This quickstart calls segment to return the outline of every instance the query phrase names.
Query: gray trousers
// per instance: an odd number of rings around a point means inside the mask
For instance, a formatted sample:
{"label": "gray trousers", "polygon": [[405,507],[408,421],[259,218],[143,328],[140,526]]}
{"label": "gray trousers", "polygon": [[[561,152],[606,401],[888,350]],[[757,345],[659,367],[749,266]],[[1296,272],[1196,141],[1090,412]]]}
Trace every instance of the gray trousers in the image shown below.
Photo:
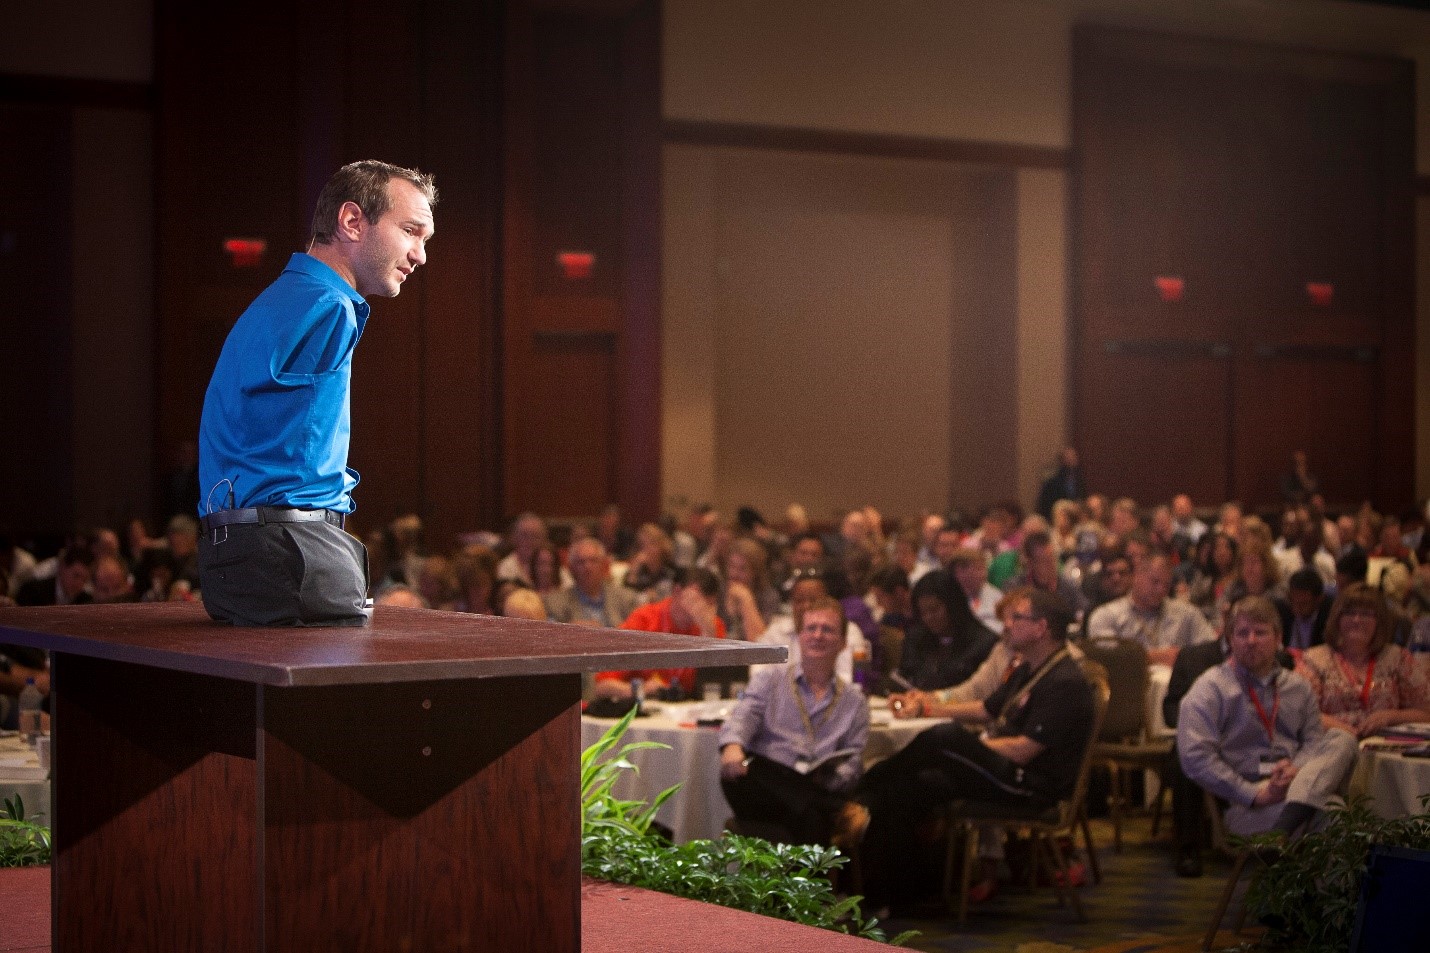
{"label": "gray trousers", "polygon": [[1233,834],[1247,836],[1271,829],[1288,803],[1306,804],[1322,812],[1332,798],[1341,790],[1354,768],[1359,749],[1356,737],[1338,729],[1331,729],[1324,732],[1313,750],[1303,759],[1298,758],[1299,770],[1288,789],[1285,799],[1280,803],[1256,807],[1233,804],[1226,811],[1224,818],[1227,831]]}
{"label": "gray trousers", "polygon": [[219,529],[217,544],[212,533],[200,534],[198,558],[202,600],[211,618],[238,626],[362,626],[370,623],[371,609],[366,607],[368,584],[367,552],[363,544],[340,528],[324,522],[289,523],[274,522],[263,524],[237,524]]}

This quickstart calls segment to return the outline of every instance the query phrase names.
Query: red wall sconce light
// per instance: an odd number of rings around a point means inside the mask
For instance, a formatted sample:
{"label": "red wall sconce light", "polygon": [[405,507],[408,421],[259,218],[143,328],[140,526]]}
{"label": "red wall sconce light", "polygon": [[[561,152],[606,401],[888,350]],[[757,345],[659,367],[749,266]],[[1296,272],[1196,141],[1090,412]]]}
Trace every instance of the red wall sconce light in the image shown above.
{"label": "red wall sconce light", "polygon": [[236,268],[248,268],[257,267],[261,262],[267,247],[267,240],[251,238],[230,238],[223,241],[223,250],[229,256],[232,266]]}
{"label": "red wall sconce light", "polygon": [[557,254],[556,259],[564,277],[569,280],[580,280],[590,278],[593,272],[595,260],[594,254],[582,251],[562,251]]}
{"label": "red wall sconce light", "polygon": [[1334,284],[1326,282],[1306,282],[1305,291],[1311,303],[1318,307],[1327,307],[1331,305],[1334,295]]}
{"label": "red wall sconce light", "polygon": [[1185,282],[1183,278],[1176,276],[1157,276],[1153,281],[1161,300],[1166,303],[1174,303],[1182,300],[1185,288]]}

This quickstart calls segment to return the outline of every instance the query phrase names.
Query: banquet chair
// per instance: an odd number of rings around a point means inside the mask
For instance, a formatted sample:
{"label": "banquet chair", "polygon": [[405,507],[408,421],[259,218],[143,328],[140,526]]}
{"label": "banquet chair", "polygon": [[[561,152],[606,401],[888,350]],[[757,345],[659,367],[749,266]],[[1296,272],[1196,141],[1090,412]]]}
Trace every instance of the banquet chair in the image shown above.
{"label": "banquet chair", "polygon": [[956,800],[947,805],[946,814],[949,825],[949,839],[945,867],[944,887],[945,901],[952,905],[954,869],[962,843],[961,881],[957,893],[958,925],[966,925],[968,894],[977,853],[977,833],[980,826],[992,824],[1027,831],[1031,841],[1030,879],[1035,880],[1039,866],[1043,869],[1061,905],[1070,900],[1078,922],[1087,922],[1087,917],[1076,889],[1071,882],[1067,860],[1060,842],[1064,837],[1071,843],[1080,829],[1095,883],[1100,883],[1101,875],[1086,815],[1085,803],[1088,778],[1093,760],[1094,745],[1108,711],[1109,689],[1106,669],[1093,659],[1084,659],[1081,664],[1084,674],[1093,687],[1094,713],[1086,747],[1076,778],[1074,789],[1068,798],[1040,811],[1011,803]]}
{"label": "banquet chair", "polygon": [[1149,682],[1149,664],[1146,648],[1139,642],[1123,639],[1084,640],[1078,644],[1088,658],[1098,661],[1107,670],[1111,695],[1107,714],[1094,751],[1094,763],[1108,767],[1110,776],[1109,803],[1113,832],[1114,851],[1121,853],[1123,813],[1128,801],[1125,770],[1148,770],[1157,772],[1160,790],[1155,805],[1153,824],[1154,836],[1159,824],[1166,785],[1162,781],[1162,771],[1173,749],[1173,738],[1151,738],[1148,733],[1146,700]]}

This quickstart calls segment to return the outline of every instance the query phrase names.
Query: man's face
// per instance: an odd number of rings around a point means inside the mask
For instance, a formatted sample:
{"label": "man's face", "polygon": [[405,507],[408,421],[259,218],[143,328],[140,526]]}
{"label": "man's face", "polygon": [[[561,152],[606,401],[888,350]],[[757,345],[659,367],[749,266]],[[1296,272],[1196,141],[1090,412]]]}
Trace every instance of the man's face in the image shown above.
{"label": "man's face", "polygon": [[105,557],[97,560],[94,573],[93,594],[96,602],[107,602],[116,600],[127,595],[130,589],[128,578],[123,566],[116,559]]}
{"label": "man's face", "polygon": [[83,562],[74,562],[67,565],[62,565],[58,570],[60,583],[66,595],[72,598],[86,589],[91,581],[91,568]]}
{"label": "man's face", "polygon": [[790,561],[793,569],[802,570],[817,568],[823,560],[823,546],[815,539],[802,539],[794,548],[791,554]]}
{"label": "man's face", "polygon": [[987,578],[987,567],[981,560],[973,560],[956,565],[953,570],[954,575],[967,597],[971,599],[979,595]]}
{"label": "man's face", "polygon": [[546,541],[546,532],[544,524],[538,519],[524,519],[517,524],[513,532],[513,547],[527,558],[541,545]]}
{"label": "man's face", "polygon": [[1253,620],[1243,614],[1235,617],[1230,638],[1230,651],[1237,663],[1256,676],[1263,677],[1273,671],[1277,663],[1276,654],[1280,647],[1280,639],[1273,624]]}
{"label": "man's face", "polygon": [[1016,652],[1023,653],[1047,636],[1047,624],[1045,620],[1035,618],[1032,614],[1031,600],[1021,598],[1008,607],[1006,612],[1007,626],[1005,632],[1005,639],[1009,648]]}
{"label": "man's face", "polygon": [[841,529],[841,534],[846,541],[856,544],[863,544],[870,534],[870,528],[866,515],[861,511],[852,511],[844,518]]}
{"label": "man's face", "polygon": [[390,179],[386,185],[391,207],[375,222],[364,221],[353,264],[356,289],[363,296],[395,297],[399,294],[403,283],[410,274],[427,260],[425,245],[434,233],[433,215],[427,198],[417,187],[403,179]]}
{"label": "man's face", "polygon": [[804,613],[798,634],[801,660],[834,660],[845,646],[845,633],[839,623],[839,616],[833,609],[820,608],[808,610]]}
{"label": "man's face", "polygon": [[1154,560],[1145,564],[1134,573],[1132,588],[1132,599],[1139,608],[1150,611],[1160,607],[1170,591],[1171,571],[1163,560]]}
{"label": "man's face", "polygon": [[946,527],[946,522],[941,516],[931,515],[925,518],[921,528],[921,537],[922,545],[930,551],[933,551],[938,535]]}
{"label": "man's face", "polygon": [[1172,512],[1175,519],[1179,522],[1185,522],[1191,519],[1193,515],[1193,504],[1189,496],[1185,494],[1179,494],[1172,502]]}
{"label": "man's face", "polygon": [[804,612],[814,600],[827,594],[824,584],[820,579],[803,579],[796,583],[792,590],[790,599],[792,615],[797,626],[801,625]]}
{"label": "man's face", "polygon": [[959,547],[960,538],[957,531],[950,529],[945,529],[940,531],[935,540],[934,549],[934,554],[941,566],[946,566]]}
{"label": "man's face", "polygon": [[1115,535],[1125,536],[1138,528],[1139,523],[1135,512],[1125,507],[1115,507],[1112,512],[1110,529]]}
{"label": "man's face", "polygon": [[609,572],[609,560],[600,546],[594,545],[588,540],[573,546],[568,556],[568,565],[574,581],[578,587],[588,591],[597,589],[604,584]]}

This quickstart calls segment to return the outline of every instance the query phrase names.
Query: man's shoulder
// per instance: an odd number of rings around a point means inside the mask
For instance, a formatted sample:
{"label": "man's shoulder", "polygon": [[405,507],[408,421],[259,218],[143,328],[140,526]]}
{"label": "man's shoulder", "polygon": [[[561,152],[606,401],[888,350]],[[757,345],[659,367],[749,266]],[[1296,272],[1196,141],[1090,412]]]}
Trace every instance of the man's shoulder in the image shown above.
{"label": "man's shoulder", "polygon": [[1125,619],[1129,613],[1131,605],[1130,596],[1121,596],[1105,602],[1093,610],[1089,617],[1089,626],[1099,621],[1106,621],[1112,624]]}
{"label": "man's shoulder", "polygon": [[639,606],[630,613],[622,624],[621,628],[648,631],[661,631],[660,621],[663,611],[669,602],[669,598],[657,602]]}

